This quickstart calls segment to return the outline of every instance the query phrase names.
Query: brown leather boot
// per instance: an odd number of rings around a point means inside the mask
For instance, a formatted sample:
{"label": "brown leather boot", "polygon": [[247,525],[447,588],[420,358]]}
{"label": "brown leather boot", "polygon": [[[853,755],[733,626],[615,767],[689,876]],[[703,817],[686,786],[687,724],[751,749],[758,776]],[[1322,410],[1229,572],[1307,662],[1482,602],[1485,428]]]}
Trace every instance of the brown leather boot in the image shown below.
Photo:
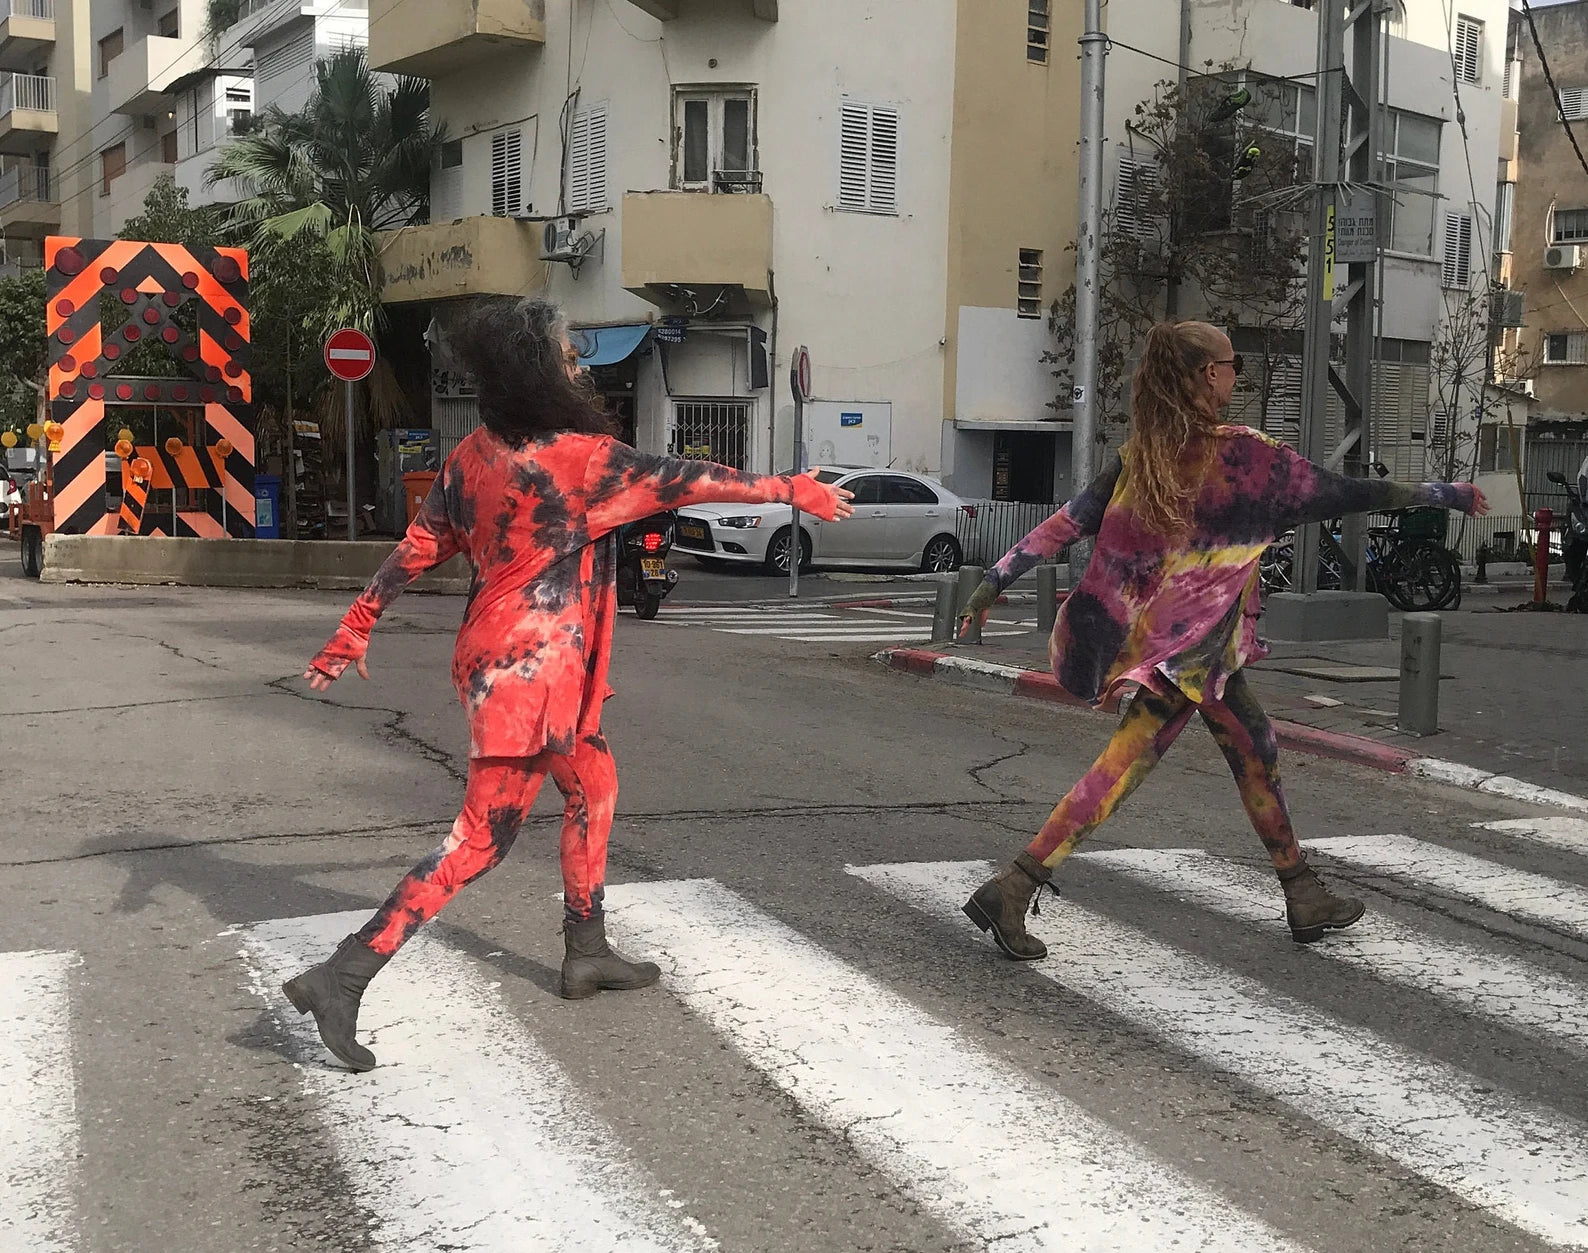
{"label": "brown leather boot", "polygon": [[374,1054],[358,1043],[355,1036],[361,997],[370,980],[383,968],[391,955],[375,953],[351,934],[345,938],[331,957],[285,983],[282,990],[300,1014],[313,1013],[321,1040],[329,1051],[354,1071],[368,1071],[377,1064]]}
{"label": "brown leather boot", "polygon": [[1365,906],[1359,899],[1332,894],[1307,863],[1303,860],[1297,867],[1277,873],[1287,901],[1287,918],[1294,940],[1299,943],[1311,943],[1321,938],[1327,930],[1347,928],[1357,922],[1365,913]]}
{"label": "brown leather boot", "polygon": [[660,969],[655,963],[629,961],[610,948],[605,935],[603,918],[598,916],[578,922],[564,920],[565,956],[561,972],[561,996],[567,999],[583,999],[603,990],[631,990],[649,986],[659,979]]}
{"label": "brown leather boot", "polygon": [[1034,896],[1051,878],[1051,870],[1023,851],[1011,865],[977,889],[963,907],[963,911],[982,931],[990,933],[1000,949],[1013,960],[1038,960],[1048,955],[1044,943],[1026,932],[1024,918]]}

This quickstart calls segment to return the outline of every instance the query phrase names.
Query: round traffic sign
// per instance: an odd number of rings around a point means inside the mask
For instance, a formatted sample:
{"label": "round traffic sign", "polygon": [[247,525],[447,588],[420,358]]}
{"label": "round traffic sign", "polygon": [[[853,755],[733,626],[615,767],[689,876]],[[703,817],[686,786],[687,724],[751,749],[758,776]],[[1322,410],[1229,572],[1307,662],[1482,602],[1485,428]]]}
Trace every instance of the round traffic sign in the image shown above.
{"label": "round traffic sign", "polygon": [[808,403],[811,397],[811,363],[808,348],[801,344],[795,351],[791,365],[791,385],[796,398],[802,403]]}
{"label": "round traffic sign", "polygon": [[373,370],[376,356],[374,343],[364,332],[349,327],[335,331],[326,341],[324,353],[326,365],[334,376],[345,381],[359,381],[367,377]]}

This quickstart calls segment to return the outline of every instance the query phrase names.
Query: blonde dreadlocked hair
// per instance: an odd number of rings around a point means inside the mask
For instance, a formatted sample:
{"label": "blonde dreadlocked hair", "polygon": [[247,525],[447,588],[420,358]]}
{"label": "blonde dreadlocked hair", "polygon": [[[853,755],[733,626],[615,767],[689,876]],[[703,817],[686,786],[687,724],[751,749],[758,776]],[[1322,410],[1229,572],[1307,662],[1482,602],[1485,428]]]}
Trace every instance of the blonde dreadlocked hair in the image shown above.
{"label": "blonde dreadlocked hair", "polygon": [[1190,524],[1192,507],[1213,448],[1213,431],[1220,417],[1203,378],[1204,367],[1218,358],[1222,348],[1222,333],[1206,322],[1157,323],[1147,334],[1143,353],[1134,375],[1131,402],[1131,433],[1122,453],[1133,497],[1132,510],[1147,527],[1161,534],[1181,531]]}

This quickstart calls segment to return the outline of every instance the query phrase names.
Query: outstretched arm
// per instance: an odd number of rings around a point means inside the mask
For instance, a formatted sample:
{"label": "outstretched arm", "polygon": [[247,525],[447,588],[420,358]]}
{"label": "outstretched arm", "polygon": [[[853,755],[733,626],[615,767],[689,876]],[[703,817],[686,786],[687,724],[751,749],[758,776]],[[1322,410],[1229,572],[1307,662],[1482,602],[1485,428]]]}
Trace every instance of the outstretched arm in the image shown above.
{"label": "outstretched arm", "polygon": [[1017,543],[987,572],[987,580],[997,592],[1001,592],[1041,561],[1055,555],[1076,539],[1094,536],[1099,532],[1104,513],[1114,493],[1122,468],[1122,461],[1117,455],[1108,467],[1081,492],[1056,513],[1035,528]]}
{"label": "outstretched arm", "polygon": [[760,503],[786,503],[829,522],[849,516],[848,493],[816,481],[813,472],[795,476],[758,476],[714,463],[643,454],[615,439],[602,440],[588,467],[586,485],[587,525],[592,539],[660,511],[711,502]]}
{"label": "outstretched arm", "polygon": [[384,611],[409,584],[462,550],[462,539],[448,516],[445,498],[446,469],[435,480],[425,502],[403,538],[344,617],[336,632],[311,662],[305,676],[317,690],[324,690],[354,662],[362,678],[368,677],[364,660],[373,626]]}
{"label": "outstretched arm", "polygon": [[1487,502],[1471,483],[1426,483],[1415,485],[1346,476],[1315,464],[1287,447],[1282,447],[1267,491],[1278,513],[1278,533],[1301,524],[1324,521],[1352,513],[1379,512],[1416,506],[1432,506],[1478,514],[1487,513]]}

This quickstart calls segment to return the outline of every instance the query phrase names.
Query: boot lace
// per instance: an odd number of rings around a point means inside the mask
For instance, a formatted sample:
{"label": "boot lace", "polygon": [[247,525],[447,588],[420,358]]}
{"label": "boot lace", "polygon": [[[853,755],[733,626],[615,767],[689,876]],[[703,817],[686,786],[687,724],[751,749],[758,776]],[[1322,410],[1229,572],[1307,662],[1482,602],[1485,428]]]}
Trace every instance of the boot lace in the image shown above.
{"label": "boot lace", "polygon": [[1032,899],[1030,912],[1032,916],[1041,916],[1040,904],[1043,888],[1048,889],[1056,899],[1061,896],[1058,890],[1051,880],[1039,884],[1036,892]]}

